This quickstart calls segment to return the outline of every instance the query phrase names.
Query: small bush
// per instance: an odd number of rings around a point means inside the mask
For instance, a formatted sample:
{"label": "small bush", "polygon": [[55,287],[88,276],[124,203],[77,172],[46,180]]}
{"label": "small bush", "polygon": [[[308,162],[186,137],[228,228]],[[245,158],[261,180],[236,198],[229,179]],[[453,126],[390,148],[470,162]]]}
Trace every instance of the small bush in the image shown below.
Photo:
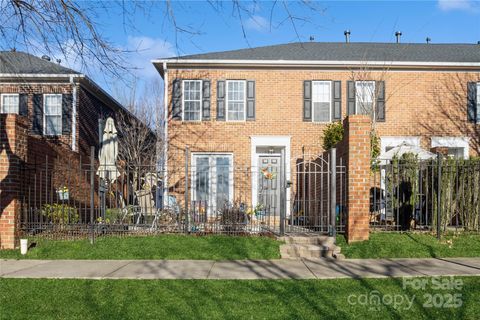
{"label": "small bush", "polygon": [[79,219],[79,215],[77,209],[69,206],[65,204],[44,204],[41,211],[42,216],[47,217],[48,221],[55,224],[68,223],[78,223]]}
{"label": "small bush", "polygon": [[333,122],[335,123],[328,124],[326,128],[324,129],[323,134],[324,132],[323,141],[323,146],[324,150],[328,150],[334,147],[339,142],[343,139],[344,131],[343,124],[340,122]]}

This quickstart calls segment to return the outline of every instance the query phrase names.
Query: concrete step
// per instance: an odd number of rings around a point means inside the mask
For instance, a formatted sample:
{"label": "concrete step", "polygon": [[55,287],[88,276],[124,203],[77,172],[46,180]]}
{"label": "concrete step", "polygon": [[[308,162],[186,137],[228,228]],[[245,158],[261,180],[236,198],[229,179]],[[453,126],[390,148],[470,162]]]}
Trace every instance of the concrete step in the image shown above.
{"label": "concrete step", "polygon": [[330,245],[334,243],[334,239],[332,237],[324,236],[320,236],[316,235],[312,236],[293,236],[289,235],[287,236],[279,237],[278,239],[288,244],[309,244],[326,245]]}
{"label": "concrete step", "polygon": [[318,245],[304,244],[285,244],[280,247],[280,251],[282,258],[332,258],[335,251],[331,247]]}
{"label": "concrete step", "polygon": [[284,258],[294,259],[307,258],[342,258],[340,246],[339,247],[334,244],[335,240],[333,237],[314,235],[289,235],[277,238],[285,243],[280,248],[281,257]]}

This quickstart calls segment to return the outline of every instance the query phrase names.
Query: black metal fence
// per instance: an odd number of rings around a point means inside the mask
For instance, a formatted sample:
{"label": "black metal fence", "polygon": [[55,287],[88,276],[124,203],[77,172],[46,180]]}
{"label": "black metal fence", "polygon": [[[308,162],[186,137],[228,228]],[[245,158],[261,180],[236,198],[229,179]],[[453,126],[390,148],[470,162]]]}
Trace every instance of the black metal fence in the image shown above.
{"label": "black metal fence", "polygon": [[165,171],[156,163],[136,164],[117,161],[116,166],[99,164],[92,158],[69,163],[47,157],[41,163],[24,165],[21,203],[20,232],[24,235],[57,239],[93,238],[104,235],[145,235],[166,233],[219,234],[257,234],[289,232],[329,232],[333,222],[340,233],[344,230],[345,218],[345,167],[341,164],[332,166],[330,160],[319,157],[309,160],[301,159],[293,161],[289,179],[285,165],[288,161],[275,162],[275,156],[266,156],[267,164],[256,166],[241,166],[233,164],[233,156],[228,154],[191,154],[187,151],[182,156],[183,162],[174,162]]}
{"label": "black metal fence", "polygon": [[480,231],[480,161],[473,159],[469,160],[439,157],[434,160],[419,161],[412,156],[405,156],[399,159],[395,159],[387,164],[378,165],[372,177],[372,182],[370,208],[370,229],[391,231],[412,230],[419,230],[432,231],[440,233],[451,231]]}

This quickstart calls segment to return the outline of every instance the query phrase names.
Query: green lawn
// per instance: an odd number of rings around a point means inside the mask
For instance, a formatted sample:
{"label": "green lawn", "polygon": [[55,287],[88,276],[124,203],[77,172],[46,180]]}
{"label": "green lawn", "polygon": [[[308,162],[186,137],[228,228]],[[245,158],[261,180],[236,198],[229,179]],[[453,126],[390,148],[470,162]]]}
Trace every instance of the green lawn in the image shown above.
{"label": "green lawn", "polygon": [[[0,279],[0,319],[7,319],[324,319],[477,319],[480,312],[480,277],[454,278],[463,282],[461,288],[448,290],[433,289],[430,278],[425,290],[416,290],[409,287],[404,291],[402,279],[334,280],[238,280],[234,281],[206,280],[57,280],[35,279]],[[381,297],[385,304],[363,301],[362,295]],[[455,298],[461,301],[462,307],[455,307],[458,301],[448,306],[444,305],[450,295],[460,295]],[[428,301],[427,294],[440,296],[436,300],[437,305],[424,306]],[[398,305],[394,305],[395,298]]]}
{"label": "green lawn", "polygon": [[421,233],[384,233],[378,232],[376,233],[371,233],[369,241],[347,244],[343,236],[337,237],[337,243],[340,245],[342,253],[348,258],[393,258],[456,257],[480,257],[480,234],[467,234],[449,235],[442,237],[440,242],[433,235]]}
{"label": "green lawn", "polygon": [[18,259],[22,258],[31,259],[194,259],[205,260],[209,259],[216,260],[247,259],[275,259],[280,257],[279,248],[280,243],[273,238],[264,237],[206,236],[163,235],[154,237],[106,237],[98,238],[93,246],[86,240],[68,241],[36,240],[36,246],[30,249],[26,256],[21,256],[18,250],[0,250],[0,258]]}

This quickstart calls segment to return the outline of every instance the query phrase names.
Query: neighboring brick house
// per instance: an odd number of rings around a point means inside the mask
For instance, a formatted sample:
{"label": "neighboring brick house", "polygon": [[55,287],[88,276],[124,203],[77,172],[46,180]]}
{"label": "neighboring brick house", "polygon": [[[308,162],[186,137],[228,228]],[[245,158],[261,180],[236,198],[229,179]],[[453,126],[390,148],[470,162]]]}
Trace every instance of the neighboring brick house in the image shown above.
{"label": "neighboring brick house", "polygon": [[[480,98],[480,44],[412,44],[390,43],[320,43],[311,42],[278,45],[247,49],[184,56],[152,61],[165,82],[166,127],[165,132],[169,170],[183,164],[182,151],[187,144],[191,153],[192,179],[198,174],[199,166],[210,168],[222,161],[231,168],[241,166],[260,167],[263,161],[268,162],[281,154],[287,181],[293,179],[294,161],[305,153],[318,154],[322,152],[322,137],[325,126],[353,114],[367,114],[375,118],[376,131],[381,141],[381,154],[404,142],[420,146],[428,150],[444,146],[450,155],[461,157],[475,156],[480,153]],[[209,192],[208,199],[223,197],[233,201],[237,195],[236,186],[225,187],[222,195],[215,193],[214,179],[209,179],[208,185],[192,184],[192,201],[204,196],[205,190]],[[253,174],[250,187],[252,204],[257,204],[258,182]],[[170,187],[178,181],[168,181]]]}
{"label": "neighboring brick house", "polygon": [[[90,190],[87,186],[88,180],[81,175],[82,165],[90,163],[90,147],[94,147],[97,154],[99,147],[99,128],[107,117],[115,117],[118,112],[127,112],[124,108],[100,87],[85,75],[49,61],[46,56],[44,59],[22,52],[0,52],[0,164],[0,248],[13,247],[20,211],[27,212],[34,207],[38,208],[50,199],[46,190],[55,187],[51,179],[58,179],[75,187],[70,190],[71,198],[75,197],[75,206],[81,207],[90,201]],[[46,169],[50,172],[51,178],[45,174]]]}
{"label": "neighboring brick house", "polygon": [[[55,148],[61,147],[60,152],[71,151],[86,155],[90,153],[90,146],[99,147],[99,120],[105,119],[110,116],[114,117],[116,112],[125,109],[100,87],[85,75],[52,62],[21,52],[0,52],[0,113],[5,114],[16,114],[29,118],[28,128],[30,135],[41,148],[40,152],[30,153],[31,157],[45,155],[45,146],[49,145]],[[34,161],[30,157],[27,162]]]}

